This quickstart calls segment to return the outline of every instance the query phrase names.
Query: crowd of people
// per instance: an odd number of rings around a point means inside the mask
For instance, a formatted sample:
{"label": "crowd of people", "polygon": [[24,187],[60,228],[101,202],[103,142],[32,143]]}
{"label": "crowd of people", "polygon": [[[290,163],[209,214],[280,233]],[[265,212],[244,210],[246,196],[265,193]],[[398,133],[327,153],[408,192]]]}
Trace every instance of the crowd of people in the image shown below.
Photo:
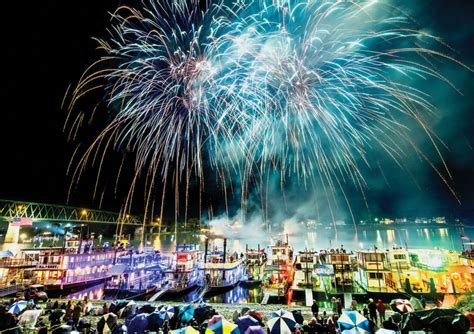
{"label": "crowd of people", "polygon": [[[100,308],[97,304],[93,305],[86,297],[84,300],[70,300],[66,302],[48,302],[35,326],[36,330],[40,333],[52,333],[57,334],[75,330],[82,333],[113,333],[97,329],[97,322],[101,316],[113,313],[119,318],[114,333],[124,333],[132,318],[139,314],[149,314],[157,311],[161,308],[148,304],[127,308],[128,302],[119,307],[117,303],[103,303]],[[320,310],[319,303],[315,300],[311,308],[312,316],[303,317],[300,311],[294,311],[296,323],[292,330],[293,334],[314,333],[338,333],[338,319],[343,314],[344,307],[340,298],[331,298],[332,310],[326,309]],[[379,328],[398,330],[398,324],[400,317],[395,314],[386,319],[385,314],[386,307],[380,300],[376,303],[370,298],[367,305],[360,306],[354,298],[348,310],[358,311],[368,319],[373,331]],[[158,333],[167,334],[184,326],[192,326],[201,333],[205,333],[206,327],[206,320],[219,313],[211,307],[204,317],[191,319],[182,323],[178,317],[164,320],[158,327],[149,329]],[[9,312],[9,306],[16,301],[11,300],[9,305],[2,305],[0,309],[0,333],[21,333],[21,328],[19,321],[21,315]],[[266,332],[271,332],[262,313],[254,311],[254,315],[259,323]],[[234,321],[246,313],[236,311],[232,317]],[[39,308],[30,302],[23,311]]]}
{"label": "crowd of people", "polygon": [[[74,331],[86,334],[120,334],[124,333],[139,334],[146,333],[169,334],[309,334],[317,333],[336,334],[341,333],[341,321],[350,314],[355,314],[368,324],[366,331],[372,334],[383,328],[400,334],[402,315],[394,311],[380,300],[368,299],[366,304],[359,304],[355,298],[346,306],[340,298],[333,297],[330,301],[331,308],[320,309],[320,305],[327,304],[314,301],[310,312],[297,309],[276,311],[270,313],[268,309],[262,312],[244,307],[240,310],[234,307],[234,314],[221,314],[211,305],[203,303],[174,306],[149,303],[137,304],[132,301],[123,300],[111,302],[93,303],[86,298],[82,300],[50,301],[40,307],[31,301],[15,300],[0,306],[0,333],[12,334],[25,333],[25,328],[41,334],[46,333],[60,334]],[[215,317],[226,319],[236,330],[217,332],[208,330]],[[290,314],[294,324],[285,330],[281,326],[273,326],[272,321],[278,312]],[[256,332],[249,332],[241,328],[239,321],[249,316],[261,330]],[[30,325],[24,318],[27,313],[36,311],[38,316]],[[221,313],[232,312],[226,308],[222,308]],[[188,333],[190,327],[195,332]]]}

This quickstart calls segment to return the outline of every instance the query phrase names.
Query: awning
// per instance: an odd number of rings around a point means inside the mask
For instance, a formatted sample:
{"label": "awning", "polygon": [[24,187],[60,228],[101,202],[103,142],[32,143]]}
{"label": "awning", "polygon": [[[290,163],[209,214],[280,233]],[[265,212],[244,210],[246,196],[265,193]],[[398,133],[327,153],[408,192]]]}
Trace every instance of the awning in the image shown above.
{"label": "awning", "polygon": [[122,264],[117,264],[108,270],[107,274],[116,276],[120,275],[126,270],[127,266],[128,265]]}

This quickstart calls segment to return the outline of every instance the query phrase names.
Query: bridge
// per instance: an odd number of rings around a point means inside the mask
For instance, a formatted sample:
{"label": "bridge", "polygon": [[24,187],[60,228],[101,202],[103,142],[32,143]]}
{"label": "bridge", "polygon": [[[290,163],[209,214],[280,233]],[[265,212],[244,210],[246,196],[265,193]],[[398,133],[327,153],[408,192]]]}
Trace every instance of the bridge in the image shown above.
{"label": "bridge", "polygon": [[[14,218],[30,218],[34,222],[54,222],[96,224],[119,224],[141,227],[143,223],[142,217],[126,214],[122,214],[106,211],[58,205],[7,200],[0,200],[0,221],[8,221]],[[4,242],[16,242],[13,240],[18,240],[19,226],[12,226],[10,225]]]}

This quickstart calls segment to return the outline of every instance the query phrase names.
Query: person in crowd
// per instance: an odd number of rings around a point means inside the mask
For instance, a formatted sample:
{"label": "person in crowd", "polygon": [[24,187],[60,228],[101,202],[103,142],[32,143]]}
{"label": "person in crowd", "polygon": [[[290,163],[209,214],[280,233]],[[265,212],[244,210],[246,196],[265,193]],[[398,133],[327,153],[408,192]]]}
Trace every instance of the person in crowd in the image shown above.
{"label": "person in crowd", "polygon": [[64,317],[64,321],[67,322],[72,319],[74,307],[71,300],[69,300],[67,304],[65,313]]}
{"label": "person in crowd", "polygon": [[337,298],[337,313],[339,317],[342,313],[343,307],[343,303],[341,299],[342,298]]}
{"label": "person in crowd", "polygon": [[369,319],[375,323],[377,320],[377,306],[372,298],[371,299],[370,297],[368,306],[369,312]]}
{"label": "person in crowd", "polygon": [[398,324],[394,322],[392,317],[390,317],[382,323],[382,328],[395,331],[399,331],[399,329]]}
{"label": "person in crowd", "polygon": [[326,324],[328,319],[328,316],[326,311],[324,310],[322,314],[322,315],[321,319],[323,324]]}
{"label": "person in crowd", "polygon": [[301,327],[298,323],[295,327],[294,334],[303,334],[301,330]]}
{"label": "person in crowd", "polygon": [[104,303],[102,309],[102,313],[104,314],[108,314],[109,312],[109,305],[106,303]]}
{"label": "person in crowd", "polygon": [[313,314],[313,316],[317,318],[319,313],[319,305],[317,300],[315,300],[317,299],[313,300],[313,303],[311,307],[311,310]]}
{"label": "person in crowd", "polygon": [[381,325],[385,319],[385,306],[381,300],[379,299],[377,303],[377,310],[379,314],[380,322]]}
{"label": "person in crowd", "polygon": [[72,316],[72,318],[74,326],[77,326],[79,322],[83,309],[82,302],[78,302],[73,309]]}
{"label": "person in crowd", "polygon": [[15,328],[17,323],[17,320],[13,314],[9,313],[7,307],[0,305],[0,332],[3,334],[13,334],[17,332]]}
{"label": "person in crowd", "polygon": [[368,319],[369,319],[369,312],[368,308],[366,304],[364,304],[363,306],[362,313],[363,311],[363,316]]}
{"label": "person in crowd", "polygon": [[356,299],[354,298],[356,297],[353,297],[351,303],[351,310],[353,311],[357,311],[358,307],[358,304]]}
{"label": "person in crowd", "polygon": [[164,320],[163,327],[163,333],[166,334],[170,333],[171,330],[170,325],[168,320],[166,320],[165,322]]}

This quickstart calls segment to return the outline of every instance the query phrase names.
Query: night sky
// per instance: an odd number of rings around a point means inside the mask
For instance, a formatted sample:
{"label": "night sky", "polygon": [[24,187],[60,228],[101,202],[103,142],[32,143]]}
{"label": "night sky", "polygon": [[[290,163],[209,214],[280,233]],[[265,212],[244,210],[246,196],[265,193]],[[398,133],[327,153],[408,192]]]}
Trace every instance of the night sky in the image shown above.
{"label": "night sky", "polygon": [[[138,1],[87,0],[83,1],[46,0],[30,2],[9,1],[3,4],[2,27],[2,86],[0,93],[2,103],[0,135],[0,143],[2,152],[0,180],[0,198],[66,204],[69,180],[65,175],[67,166],[75,146],[68,143],[62,130],[66,115],[59,107],[68,86],[76,82],[87,66],[97,59],[96,43],[91,37],[103,37],[109,22],[109,13],[121,4],[138,4]],[[395,168],[384,169],[389,185],[375,177],[367,190],[371,213],[392,216],[417,215],[437,215],[474,217],[474,148],[474,83],[474,74],[455,66],[446,66],[443,70],[462,92],[463,97],[445,85],[428,87],[433,102],[438,108],[438,118],[433,120],[433,127],[449,147],[443,151],[453,175],[455,188],[463,204],[458,204],[439,178],[426,164],[420,163],[413,170],[415,182],[403,172]],[[474,68],[474,2],[470,0],[433,0],[402,1],[398,0],[392,2],[411,14],[422,29],[442,38],[457,51],[457,59]],[[87,181],[71,196],[69,204],[77,206],[98,207],[97,200],[93,200]],[[367,211],[360,199],[360,193],[349,193],[358,217],[362,217]],[[124,200],[118,196],[108,196],[102,208],[117,211]],[[217,198],[213,204],[217,208],[222,207]]]}

